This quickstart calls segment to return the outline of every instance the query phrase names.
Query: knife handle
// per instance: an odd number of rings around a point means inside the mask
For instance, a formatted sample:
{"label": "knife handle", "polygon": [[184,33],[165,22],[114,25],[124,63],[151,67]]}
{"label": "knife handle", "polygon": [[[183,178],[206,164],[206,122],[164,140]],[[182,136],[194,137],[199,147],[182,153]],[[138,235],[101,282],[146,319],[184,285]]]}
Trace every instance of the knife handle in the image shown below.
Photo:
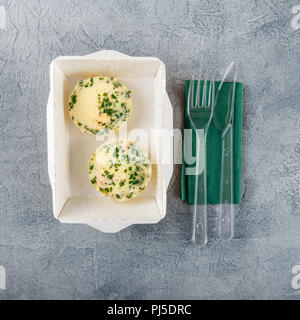
{"label": "knife handle", "polygon": [[230,126],[226,132],[222,137],[222,158],[221,177],[220,212],[220,238],[223,240],[229,240],[233,238],[234,232],[234,216],[233,193],[233,128],[231,123]]}

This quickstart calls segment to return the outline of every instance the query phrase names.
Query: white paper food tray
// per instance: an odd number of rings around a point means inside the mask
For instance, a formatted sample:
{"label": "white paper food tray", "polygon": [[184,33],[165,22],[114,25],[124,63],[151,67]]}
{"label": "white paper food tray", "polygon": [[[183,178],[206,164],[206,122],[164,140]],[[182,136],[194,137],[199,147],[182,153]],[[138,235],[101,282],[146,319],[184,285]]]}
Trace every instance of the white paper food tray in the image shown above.
{"label": "white paper food tray", "polygon": [[[85,56],[66,56],[57,58],[50,64],[50,93],[47,107],[48,155],[48,168],[53,197],[53,208],[54,216],[63,223],[84,223],[104,232],[116,232],[133,224],[150,223],[157,223],[166,215],[166,192],[173,170],[173,138],[169,139],[167,134],[161,134],[159,138],[151,142],[151,158],[158,162],[152,166],[153,174],[150,184],[138,197],[127,202],[122,203],[106,199],[91,186],[88,177],[88,162],[92,153],[101,144],[94,135],[83,134],[71,121],[68,109],[68,98],[77,80],[96,75],[106,75],[120,78],[132,90],[133,102],[133,108],[127,124],[128,138],[135,128],[144,128],[150,137],[150,131],[165,129],[171,134],[173,130],[173,111],[165,87],[165,66],[159,59],[150,57],[131,57],[115,51],[105,50]],[[168,164],[163,164],[163,157],[168,160]]]}

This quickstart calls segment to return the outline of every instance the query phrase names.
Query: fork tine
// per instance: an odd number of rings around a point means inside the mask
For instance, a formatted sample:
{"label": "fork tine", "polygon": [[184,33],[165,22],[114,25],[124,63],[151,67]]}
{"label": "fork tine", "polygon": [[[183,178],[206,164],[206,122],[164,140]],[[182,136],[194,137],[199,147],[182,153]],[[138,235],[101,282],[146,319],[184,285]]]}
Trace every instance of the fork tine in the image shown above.
{"label": "fork tine", "polygon": [[209,94],[207,106],[211,108],[212,107],[214,106],[214,98],[215,84],[214,75],[212,75],[212,77],[210,81],[209,88]]}
{"label": "fork tine", "polygon": [[202,100],[201,108],[202,106],[203,108],[206,104],[207,86],[207,79],[208,75],[206,72],[206,74],[203,87]]}
{"label": "fork tine", "polygon": [[192,79],[190,83],[191,85],[191,98],[190,96],[191,102],[191,107],[194,107],[194,98],[195,100],[194,91],[194,87],[195,83],[194,76],[192,76]]}
{"label": "fork tine", "polygon": [[211,103],[212,89],[212,80],[210,80],[209,87],[208,99],[207,106],[210,107],[211,107]]}
{"label": "fork tine", "polygon": [[197,81],[196,96],[195,107],[200,107],[200,81],[201,77],[199,77],[199,79]]}
{"label": "fork tine", "polygon": [[[215,78],[214,73],[209,81],[208,74],[209,73],[206,73],[202,89],[202,101],[200,105],[201,77],[197,80],[197,83],[195,83],[196,79],[192,76],[189,84],[187,101],[188,105],[188,108],[211,108],[214,106],[215,100]],[[195,87],[196,84],[196,89]]]}
{"label": "fork tine", "polygon": [[191,96],[192,92],[191,94],[192,86],[192,82],[194,81],[190,80],[189,84],[188,95],[187,102],[188,112],[191,105]]}

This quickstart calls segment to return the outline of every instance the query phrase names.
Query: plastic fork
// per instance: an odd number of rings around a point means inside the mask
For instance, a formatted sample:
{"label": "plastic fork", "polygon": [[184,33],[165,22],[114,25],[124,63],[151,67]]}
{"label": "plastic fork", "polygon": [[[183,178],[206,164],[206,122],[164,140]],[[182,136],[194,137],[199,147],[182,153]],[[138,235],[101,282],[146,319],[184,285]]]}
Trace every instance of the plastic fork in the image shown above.
{"label": "plastic fork", "polygon": [[[205,246],[207,242],[207,192],[206,169],[206,143],[207,133],[213,117],[215,102],[215,81],[213,77],[209,82],[207,75],[204,81],[196,81],[192,79],[189,84],[187,103],[187,114],[196,137],[196,154],[195,177],[194,202],[193,213],[192,241],[199,246]],[[203,85],[201,91],[201,83]]]}

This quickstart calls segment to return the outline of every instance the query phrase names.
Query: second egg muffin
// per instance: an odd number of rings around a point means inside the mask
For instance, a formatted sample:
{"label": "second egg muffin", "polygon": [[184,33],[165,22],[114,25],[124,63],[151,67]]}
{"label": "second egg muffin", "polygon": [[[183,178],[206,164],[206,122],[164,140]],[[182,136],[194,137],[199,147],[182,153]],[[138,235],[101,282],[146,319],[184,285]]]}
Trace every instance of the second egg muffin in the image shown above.
{"label": "second egg muffin", "polygon": [[119,201],[126,201],[134,198],[140,194],[148,185],[150,181],[152,172],[150,160],[146,152],[143,151],[135,142],[131,141],[122,140],[117,142],[109,142],[97,148],[89,163],[89,175],[91,184],[106,197],[112,199]]}
{"label": "second egg muffin", "polygon": [[128,119],[132,106],[131,92],[119,79],[112,77],[98,76],[82,80],[77,83],[73,91],[69,101],[69,109],[70,115],[74,123],[85,133],[100,134],[100,135],[108,133],[112,129],[116,130],[124,122]]}

